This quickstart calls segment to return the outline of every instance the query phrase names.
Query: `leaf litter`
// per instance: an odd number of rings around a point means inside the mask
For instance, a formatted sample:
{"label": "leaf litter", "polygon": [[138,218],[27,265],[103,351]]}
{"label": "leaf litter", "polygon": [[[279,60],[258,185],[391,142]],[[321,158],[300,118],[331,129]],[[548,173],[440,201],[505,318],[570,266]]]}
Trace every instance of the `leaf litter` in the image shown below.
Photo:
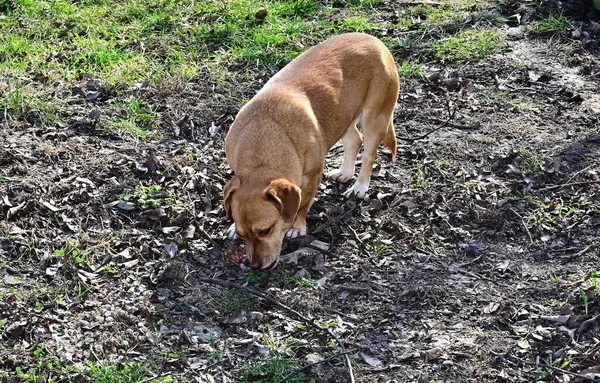
{"label": "leaf litter", "polygon": [[[336,351],[326,339],[271,305],[222,287],[201,285],[196,278],[207,275],[261,289],[280,302],[331,327],[353,353],[354,371],[358,381],[458,381],[462,382],[535,381],[574,382],[581,378],[545,365],[598,380],[599,372],[598,234],[600,218],[598,143],[598,51],[594,20],[586,20],[573,31],[574,45],[563,39],[557,45],[511,30],[511,51],[477,62],[434,69],[427,77],[407,84],[400,97],[395,124],[409,136],[425,134],[447,118],[447,99],[457,111],[451,124],[422,140],[400,145],[397,163],[392,165],[385,150],[365,202],[345,201],[340,195],[345,186],[325,181],[310,212],[309,238],[285,242],[280,268],[269,274],[241,271],[244,253],[240,242],[229,243],[224,234],[230,223],[224,217],[220,193],[231,172],[224,164],[223,136],[239,106],[226,92],[251,97],[259,82],[244,87],[233,84],[221,88],[192,79],[182,88],[167,85],[159,88],[146,80],[127,90],[161,107],[164,139],[140,140],[100,129],[103,116],[119,113],[108,101],[106,85],[89,74],[67,92],[83,102],[73,116],[51,126],[39,122],[7,121],[10,128],[0,128],[0,337],[0,368],[13,377],[16,370],[38,365],[35,350],[39,348],[84,371],[88,360],[102,360],[113,364],[137,362],[159,366],[180,381],[236,379],[248,361],[261,361],[276,354],[311,363],[322,361]],[[326,381],[345,381],[342,359],[314,366],[307,375]],[[127,196],[157,187],[144,202]],[[334,168],[341,159],[332,153],[326,166]],[[518,10],[505,9],[507,17]]]}

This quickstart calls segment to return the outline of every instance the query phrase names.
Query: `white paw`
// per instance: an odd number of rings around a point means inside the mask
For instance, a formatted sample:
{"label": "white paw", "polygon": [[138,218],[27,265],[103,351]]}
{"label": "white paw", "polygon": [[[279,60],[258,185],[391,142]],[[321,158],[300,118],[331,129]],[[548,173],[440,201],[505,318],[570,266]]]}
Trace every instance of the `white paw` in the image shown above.
{"label": "white paw", "polygon": [[344,192],[343,195],[348,198],[350,198],[354,197],[357,199],[363,199],[365,196],[369,188],[369,184],[364,184],[357,181],[353,186],[353,187]]}
{"label": "white paw", "polygon": [[292,228],[287,231],[286,236],[289,238],[296,238],[300,236],[306,235],[306,227],[302,228],[303,229]]}
{"label": "white paw", "polygon": [[342,168],[339,169],[334,171],[329,172],[326,174],[326,178],[340,182],[344,183],[351,179],[353,175],[353,171],[346,170]]}
{"label": "white paw", "polygon": [[237,238],[236,226],[234,222],[227,230],[227,237],[232,240]]}

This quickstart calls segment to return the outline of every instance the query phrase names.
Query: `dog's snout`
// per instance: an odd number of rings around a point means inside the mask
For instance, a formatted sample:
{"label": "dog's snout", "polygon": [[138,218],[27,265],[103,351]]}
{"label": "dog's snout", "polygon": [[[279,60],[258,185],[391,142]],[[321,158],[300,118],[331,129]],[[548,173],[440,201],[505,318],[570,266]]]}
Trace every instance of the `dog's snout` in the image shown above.
{"label": "dog's snout", "polygon": [[260,259],[256,259],[252,260],[249,258],[247,258],[244,263],[244,264],[252,269],[253,269],[257,270],[261,268],[262,264],[261,260]]}
{"label": "dog's snout", "polygon": [[267,265],[266,265],[259,259],[254,260],[250,260],[248,257],[244,262],[244,265],[252,269],[259,270],[268,271],[272,269],[276,266],[277,262],[277,260]]}

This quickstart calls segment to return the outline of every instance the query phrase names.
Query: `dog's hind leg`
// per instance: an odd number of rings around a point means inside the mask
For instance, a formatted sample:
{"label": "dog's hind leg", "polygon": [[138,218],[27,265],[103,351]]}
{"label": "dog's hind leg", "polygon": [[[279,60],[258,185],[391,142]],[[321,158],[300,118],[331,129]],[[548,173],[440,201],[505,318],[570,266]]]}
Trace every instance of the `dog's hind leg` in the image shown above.
{"label": "dog's hind leg", "polygon": [[390,149],[392,156],[392,162],[395,162],[397,153],[397,139],[395,133],[394,125],[393,123],[393,119],[394,118],[390,119],[389,125],[385,136],[383,140],[384,145]]}
{"label": "dog's hind leg", "polygon": [[356,125],[358,117],[349,127],[341,139],[343,145],[344,155],[343,163],[339,169],[326,174],[326,177],[341,182],[346,182],[353,177],[355,169],[355,164],[358,153],[363,142],[363,138]]}
{"label": "dog's hind leg", "polygon": [[376,160],[378,146],[383,141],[390,143],[386,136],[388,135],[388,129],[390,125],[391,117],[389,113],[380,113],[374,114],[364,111],[361,123],[364,134],[364,149],[362,157],[362,163],[357,180],[353,187],[344,192],[344,196],[349,197],[353,196],[359,199],[363,199],[368,190],[373,166]]}

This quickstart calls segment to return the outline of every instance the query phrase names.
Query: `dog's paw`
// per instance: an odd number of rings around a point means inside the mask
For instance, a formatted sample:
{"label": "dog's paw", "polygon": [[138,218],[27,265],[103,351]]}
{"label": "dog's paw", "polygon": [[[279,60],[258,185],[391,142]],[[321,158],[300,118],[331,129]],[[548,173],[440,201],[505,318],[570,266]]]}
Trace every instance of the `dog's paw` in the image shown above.
{"label": "dog's paw", "polygon": [[236,226],[234,222],[227,230],[227,237],[232,240],[238,238],[236,230]]}
{"label": "dog's paw", "polygon": [[325,175],[327,179],[328,179],[344,183],[348,181],[352,178],[354,172],[346,171],[343,169],[339,169],[334,171],[329,172]]}
{"label": "dog's paw", "polygon": [[345,191],[343,194],[345,197],[350,198],[363,199],[365,196],[369,188],[369,184],[364,184],[357,181],[353,186],[353,187]]}
{"label": "dog's paw", "polygon": [[300,228],[296,228],[292,227],[287,231],[286,236],[289,238],[297,238],[297,237],[306,235],[307,232],[306,227]]}

